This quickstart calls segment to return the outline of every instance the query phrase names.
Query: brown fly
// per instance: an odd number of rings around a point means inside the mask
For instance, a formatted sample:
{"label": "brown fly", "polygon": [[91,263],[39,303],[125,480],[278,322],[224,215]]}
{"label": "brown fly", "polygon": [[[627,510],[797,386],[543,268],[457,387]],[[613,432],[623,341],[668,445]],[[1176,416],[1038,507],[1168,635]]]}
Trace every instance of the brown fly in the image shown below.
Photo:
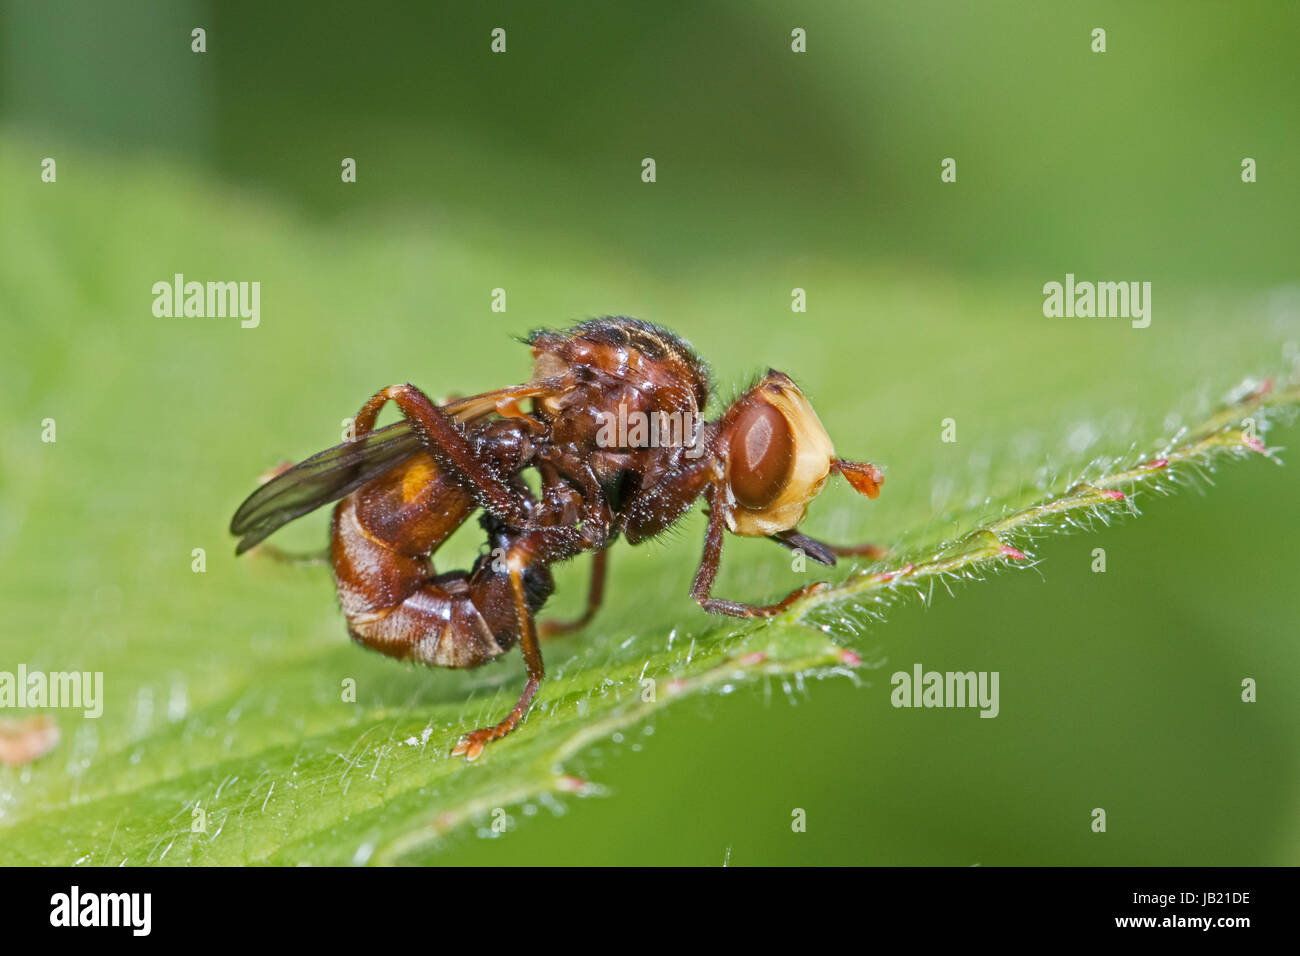
{"label": "brown fly", "polygon": [[[473,669],[520,644],[528,678],[516,705],[500,723],[465,735],[452,752],[476,759],[486,744],[511,732],[527,712],[544,674],[538,638],[583,627],[602,603],[607,548],[621,536],[634,545],[666,531],[702,496],[709,509],[704,551],[690,594],[708,612],[744,617],[772,616],[825,584],[803,586],[775,604],[752,605],[711,596],[725,533],[770,538],[831,566],[837,555],[875,553],[873,547],[836,548],[798,532],[808,506],[835,471],[860,493],[876,498],[884,476],[873,465],[838,458],[817,414],[789,376],[771,370],[711,422],[701,418],[711,390],[707,368],[684,341],[660,326],[617,316],[589,321],[566,331],[537,330],[527,339],[535,361],[529,382],[437,405],[412,384],[390,386],[368,400],[354,419],[355,437],[284,471],[257,489],[239,508],[230,525],[241,554],[290,521],[334,500],[330,552],[336,586],[352,638],[389,656],[440,667]],[[587,609],[578,620],[534,625],[535,617],[555,588],[549,566],[588,551],[595,556]],[[476,511],[489,545],[470,570],[435,571],[431,556]],[[392,400],[405,420],[375,429],[377,415]],[[539,478],[536,493],[524,479],[529,469]]]}

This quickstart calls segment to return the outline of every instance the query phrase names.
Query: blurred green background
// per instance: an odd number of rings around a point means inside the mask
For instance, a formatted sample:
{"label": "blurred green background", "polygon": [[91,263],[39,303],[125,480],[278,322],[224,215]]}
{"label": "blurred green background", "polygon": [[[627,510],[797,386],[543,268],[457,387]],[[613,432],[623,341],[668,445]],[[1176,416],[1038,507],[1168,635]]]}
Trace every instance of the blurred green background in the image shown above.
{"label": "blurred green background", "polygon": [[[42,814],[82,812],[112,830],[94,802],[184,771],[187,744],[205,738],[246,749],[249,711],[294,731],[299,709],[325,705],[340,672],[358,674],[374,708],[417,711],[428,686],[450,699],[484,686],[485,675],[413,671],[349,646],[326,573],[233,559],[224,525],[261,470],[336,442],[341,421],[378,387],[409,379],[435,395],[480,391],[526,378],[528,357],[513,335],[613,312],[660,321],[688,337],[714,366],[721,394],[772,364],[804,383],[841,453],[886,467],[885,493],[868,505],[836,486],[812,510],[811,533],[897,544],[957,530],[1016,489],[1066,476],[1100,452],[1149,451],[1244,377],[1283,371],[1299,340],[1300,78],[1293,65],[1300,12],[1293,4],[848,3],[448,4],[71,3],[0,0],[0,597],[0,668],[105,669],[110,699],[100,722],[61,717],[61,747],[30,768],[0,768],[0,862],[11,825],[38,862],[118,862],[102,844],[90,855],[69,826],[42,844]],[[1256,459],[1218,472],[1212,493],[1145,502],[1141,520],[1043,544],[1040,567],[904,608],[849,642],[874,665],[861,682],[822,680],[790,693],[763,683],[669,707],[631,742],[601,742],[564,769],[601,783],[609,795],[542,808],[495,840],[459,834],[423,854],[430,863],[778,864],[1294,864],[1300,861],[1294,529],[1300,519],[1293,472]],[[662,543],[614,551],[610,604],[581,641],[596,644],[717,628],[686,596],[704,524],[696,512]],[[1001,716],[891,709],[888,674],[919,661],[928,669],[1000,671]],[[1043,318],[1041,285],[1065,276],[1153,283],[1153,324]],[[246,331],[233,319],[155,319],[150,286],[179,272],[193,279],[261,281],[261,327]],[[731,541],[715,594],[765,601],[800,583],[780,548]],[[586,567],[560,571],[556,612],[580,606]],[[311,546],[325,533],[323,513],[284,533],[285,543]],[[473,559],[472,532],[449,545],[440,568]],[[151,766],[151,740],[167,735],[171,764]],[[1259,680],[1259,703],[1239,702],[1242,677]],[[342,157],[357,159],[358,182],[339,182]],[[208,573],[190,573],[192,548],[207,549]],[[945,417],[958,419],[958,443],[938,441]],[[39,442],[44,417],[57,419],[58,443]],[[489,52],[492,28],[507,30],[507,53]],[[1258,161],[1258,183],[1241,182],[1242,157]],[[192,28],[207,29],[207,53],[190,52]],[[942,158],[957,159],[957,182],[940,183]],[[1107,548],[1108,573],[1091,573],[1094,547]],[[1110,816],[1105,836],[1088,829],[1097,806]],[[807,53],[790,52],[792,28],[807,30]],[[40,181],[42,158],[57,159],[57,183]],[[807,290],[808,312],[791,313],[792,288]],[[807,810],[807,833],[791,832],[792,808]],[[1107,52],[1091,53],[1093,27],[1107,30]],[[657,182],[641,182],[642,158],[656,159]],[[496,287],[507,289],[507,312],[490,311]],[[1269,444],[1296,444],[1287,426]]]}

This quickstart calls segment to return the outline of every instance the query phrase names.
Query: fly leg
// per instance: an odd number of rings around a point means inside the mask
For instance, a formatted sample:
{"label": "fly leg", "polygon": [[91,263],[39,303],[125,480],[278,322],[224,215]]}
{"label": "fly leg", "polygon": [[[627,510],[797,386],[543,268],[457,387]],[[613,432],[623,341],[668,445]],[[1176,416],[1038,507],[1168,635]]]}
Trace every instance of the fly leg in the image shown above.
{"label": "fly leg", "polygon": [[527,498],[502,475],[485,450],[470,440],[456,422],[412,384],[392,385],[368,399],[354,420],[357,435],[363,435],[372,429],[380,409],[390,400],[394,402],[437,463],[454,474],[460,475],[468,484],[467,489],[481,507],[517,527],[525,524],[530,508]]}
{"label": "fly leg", "polygon": [[328,566],[330,562],[330,553],[328,548],[317,551],[303,552],[293,552],[282,549],[272,544],[263,543],[256,546],[252,553],[260,557],[264,557],[285,565],[296,567],[311,567]]}
{"label": "fly leg", "polygon": [[705,540],[704,552],[691,589],[691,595],[707,612],[739,617],[767,617],[780,613],[805,596],[827,588],[826,582],[818,582],[795,590],[779,602],[769,605],[753,605],[714,598],[710,594],[720,563],[725,528],[721,510],[713,500],[716,492],[710,491],[710,511]]}
{"label": "fly leg", "polygon": [[575,553],[582,548],[577,542],[581,529],[560,527],[540,529],[524,533],[513,542],[505,552],[504,559],[514,613],[513,627],[526,664],[526,682],[516,704],[503,720],[493,726],[479,729],[464,735],[451,752],[452,756],[461,755],[472,761],[479,757],[487,743],[504,737],[515,729],[529,709],[544,675],[544,667],[539,645],[533,610],[528,601],[525,576],[530,567],[548,564],[547,558],[555,559]]}
{"label": "fly leg", "polygon": [[888,549],[874,544],[864,544],[852,546],[839,546],[820,541],[795,530],[791,530],[771,535],[772,539],[793,550],[798,549],[817,562],[829,566],[836,565],[836,557],[864,557],[872,559],[880,558],[888,554]]}
{"label": "fly leg", "polygon": [[466,734],[452,750],[452,755],[463,755],[469,760],[477,759],[488,742],[502,738],[514,730],[528,711],[544,676],[544,666],[539,646],[533,608],[529,605],[525,576],[530,568],[545,567],[591,549],[601,554],[607,542],[610,523],[610,510],[589,467],[573,463],[572,473],[587,495],[585,513],[580,524],[573,526],[536,527],[520,533],[505,551],[504,561],[514,607],[516,632],[526,665],[526,682],[518,701],[508,715],[498,724]]}
{"label": "fly leg", "polygon": [[592,619],[602,604],[607,573],[607,550],[598,550],[593,555],[591,581],[589,586],[587,606],[579,617],[567,621],[547,620],[540,625],[539,632],[541,639],[573,632],[585,627]]}
{"label": "fly leg", "polygon": [[[793,549],[802,549],[806,555],[823,564],[833,566],[837,557],[863,557],[871,559],[881,558],[888,553],[888,549],[869,543],[846,546],[838,546],[819,541],[793,529],[770,536],[775,540]],[[835,458],[832,462],[832,470],[839,472],[860,495],[873,499],[878,496],[885,477],[880,470],[870,463]]]}
{"label": "fly leg", "polygon": [[524,582],[525,564],[521,564],[516,548],[512,548],[507,557],[509,580],[519,631],[518,636],[526,667],[526,683],[516,703],[508,715],[496,725],[474,731],[463,736],[451,752],[452,756],[462,755],[472,762],[479,757],[487,743],[502,738],[514,730],[529,709],[544,675],[544,665],[537,639],[532,610],[528,606]]}

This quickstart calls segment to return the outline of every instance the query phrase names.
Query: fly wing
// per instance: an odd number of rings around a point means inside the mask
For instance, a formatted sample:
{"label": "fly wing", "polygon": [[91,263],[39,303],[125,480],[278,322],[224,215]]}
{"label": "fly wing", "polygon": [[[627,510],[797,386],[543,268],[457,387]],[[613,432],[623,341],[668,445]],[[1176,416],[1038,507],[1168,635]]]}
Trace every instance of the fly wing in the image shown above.
{"label": "fly wing", "polygon": [[263,484],[246,499],[234,515],[230,527],[231,533],[240,537],[235,554],[242,554],[287,523],[324,505],[339,500],[369,481],[419,453],[423,446],[407,422],[403,421],[368,433],[355,441],[342,443],[319,453],[292,467]]}
{"label": "fly wing", "polygon": [[[339,500],[368,482],[419,453],[424,447],[408,422],[402,421],[370,432],[351,442],[345,442],[319,453],[292,467],[268,481],[251,494],[238,509],[231,522],[230,532],[240,538],[235,554],[241,554],[262,541],[285,524],[326,504]],[[527,383],[450,401],[440,406],[441,410],[465,425],[501,413],[519,400],[557,393],[569,385],[567,377]]]}

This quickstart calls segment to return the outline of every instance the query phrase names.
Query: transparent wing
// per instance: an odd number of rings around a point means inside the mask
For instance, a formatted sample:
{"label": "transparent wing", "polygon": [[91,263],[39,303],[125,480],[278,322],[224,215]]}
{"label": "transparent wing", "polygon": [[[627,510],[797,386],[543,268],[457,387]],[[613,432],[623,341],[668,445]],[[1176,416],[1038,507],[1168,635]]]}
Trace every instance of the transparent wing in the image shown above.
{"label": "transparent wing", "polygon": [[346,442],[316,454],[273,478],[254,491],[237,510],[230,524],[231,534],[241,537],[235,553],[242,554],[287,523],[324,505],[339,500],[369,481],[417,454],[423,446],[407,422],[403,421],[371,432],[354,442]]}
{"label": "transparent wing", "polygon": [[[308,458],[265,483],[250,495],[237,510],[230,525],[231,533],[240,537],[235,554],[242,554],[291,521],[324,505],[339,500],[366,483],[417,454],[423,447],[409,424],[402,421],[368,433],[355,441],[342,443]],[[458,422],[467,423],[506,413],[519,400],[558,393],[569,386],[568,378],[561,377],[510,387],[450,401],[439,407]]]}
{"label": "transparent wing", "polygon": [[[247,497],[230,522],[230,534],[240,536],[235,553],[239,555],[295,519],[354,492],[357,488],[420,452],[422,444],[404,420],[316,454],[275,477]],[[516,402],[561,393],[573,384],[566,375],[456,399],[439,407],[453,418],[464,424],[498,415],[521,415]]]}

